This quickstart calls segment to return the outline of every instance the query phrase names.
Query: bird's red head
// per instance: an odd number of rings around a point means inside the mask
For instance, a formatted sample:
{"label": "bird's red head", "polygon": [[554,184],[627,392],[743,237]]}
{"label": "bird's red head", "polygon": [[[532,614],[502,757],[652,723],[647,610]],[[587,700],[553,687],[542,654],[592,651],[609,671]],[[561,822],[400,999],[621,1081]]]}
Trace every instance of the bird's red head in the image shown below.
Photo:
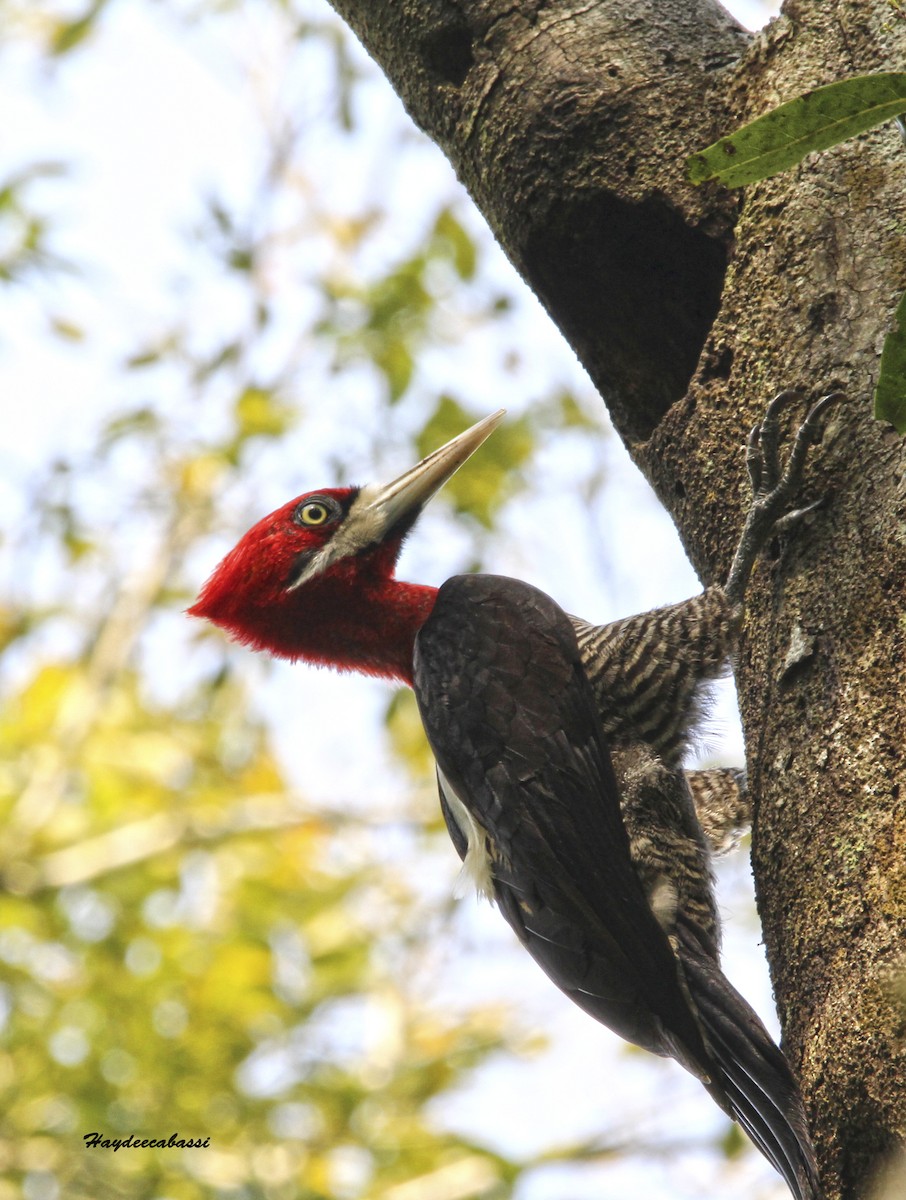
{"label": "bird's red head", "polygon": [[414,638],[433,607],[436,589],[395,580],[395,565],[404,539],[428,501],[490,434],[504,415],[502,410],[469,429],[386,486],[318,490],[298,497],[254,525],[213,572],[188,614],[210,620],[243,644],[286,658],[399,679],[411,683]]}

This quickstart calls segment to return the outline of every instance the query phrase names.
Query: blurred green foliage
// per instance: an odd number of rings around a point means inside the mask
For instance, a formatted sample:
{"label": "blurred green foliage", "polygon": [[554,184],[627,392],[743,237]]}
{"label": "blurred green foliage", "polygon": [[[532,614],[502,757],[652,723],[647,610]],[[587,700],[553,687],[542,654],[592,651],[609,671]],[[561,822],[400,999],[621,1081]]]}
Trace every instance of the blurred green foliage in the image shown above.
{"label": "blurred green foliage", "polygon": [[[34,162],[26,165],[0,181],[0,229],[3,235],[0,244],[0,285],[16,283],[39,271],[59,271],[67,266],[64,260],[53,252],[49,244],[48,218],[38,210],[32,200],[32,194],[37,183],[57,177],[65,173],[62,164],[53,162]],[[77,326],[67,326],[59,331],[64,334],[78,337]]]}

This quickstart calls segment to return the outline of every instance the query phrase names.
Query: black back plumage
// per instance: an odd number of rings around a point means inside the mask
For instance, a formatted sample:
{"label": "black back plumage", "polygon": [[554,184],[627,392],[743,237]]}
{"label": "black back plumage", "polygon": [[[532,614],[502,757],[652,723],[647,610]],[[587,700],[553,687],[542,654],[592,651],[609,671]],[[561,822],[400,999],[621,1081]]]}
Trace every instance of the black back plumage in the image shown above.
{"label": "black back plumage", "polygon": [[718,1104],[741,1124],[786,1179],[797,1200],[816,1200],[820,1195],[801,1102],[788,1065],[751,1009],[723,976],[716,960],[705,953],[694,929],[684,939],[682,913],[670,937],[652,910],[632,861],[617,785],[598,711],[570,619],[548,596],[521,581],[486,575],[456,576],[441,587],[433,610],[415,641],[414,686],[422,718],[443,782],[441,797],[448,826],[461,857],[467,853],[467,835],[443,791],[450,788],[476,824],[490,860],[493,898],[523,944],[553,981],[581,1008],[625,1038],[655,1053],[674,1057],[702,1081]]}
{"label": "black back plumage", "polygon": [[434,610],[416,640],[415,690],[426,732],[441,771],[487,835],[492,856],[495,899],[514,930],[546,972],[575,1001],[622,1036],[653,1051],[695,1061],[706,1055],[701,1037],[681,989],[672,952],[647,903],[631,862],[615,779],[570,622],[550,597],[519,581],[484,575],[455,577],[442,586]]}

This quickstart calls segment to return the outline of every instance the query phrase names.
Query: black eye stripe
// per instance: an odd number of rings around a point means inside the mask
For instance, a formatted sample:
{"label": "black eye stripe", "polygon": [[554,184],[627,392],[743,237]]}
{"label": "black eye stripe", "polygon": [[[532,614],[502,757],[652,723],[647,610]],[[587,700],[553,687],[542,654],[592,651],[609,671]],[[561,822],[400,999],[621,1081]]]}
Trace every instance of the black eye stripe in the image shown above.
{"label": "black eye stripe", "polygon": [[287,589],[291,588],[300,578],[309,564],[316,554],[315,550],[303,551],[296,554],[293,559],[289,570],[283,582],[283,587]]}

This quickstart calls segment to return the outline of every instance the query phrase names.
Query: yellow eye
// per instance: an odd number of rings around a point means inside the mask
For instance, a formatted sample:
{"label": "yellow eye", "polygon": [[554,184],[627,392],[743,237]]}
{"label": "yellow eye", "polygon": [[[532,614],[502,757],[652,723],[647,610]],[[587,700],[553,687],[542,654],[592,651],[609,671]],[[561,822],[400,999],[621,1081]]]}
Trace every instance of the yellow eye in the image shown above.
{"label": "yellow eye", "polygon": [[331,515],[331,511],[326,504],[320,501],[309,501],[299,506],[293,516],[297,523],[308,526],[320,526],[327,522]]}
{"label": "yellow eye", "polygon": [[328,511],[324,505],[316,502],[312,502],[303,506],[300,512],[301,519],[305,524],[315,526],[323,524],[328,518]]}

